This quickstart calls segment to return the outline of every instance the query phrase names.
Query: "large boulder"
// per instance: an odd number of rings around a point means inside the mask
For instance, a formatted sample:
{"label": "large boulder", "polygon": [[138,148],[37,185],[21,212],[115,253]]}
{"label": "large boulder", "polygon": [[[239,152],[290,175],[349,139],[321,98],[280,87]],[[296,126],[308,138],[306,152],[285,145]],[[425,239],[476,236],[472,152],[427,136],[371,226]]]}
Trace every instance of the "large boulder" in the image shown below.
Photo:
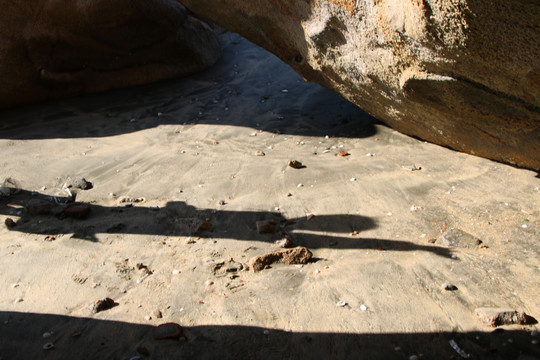
{"label": "large boulder", "polygon": [[26,1],[0,0],[0,108],[47,99],[63,97],[151,82],[167,78],[186,75],[203,69],[213,64],[219,58],[221,51],[217,36],[206,24],[193,17],[183,6],[174,0],[38,0]]}
{"label": "large boulder", "polygon": [[277,55],[307,79],[322,84],[401,132],[462,151],[536,170],[540,168],[540,2],[535,0],[304,0],[179,0],[192,11],[246,37]]}

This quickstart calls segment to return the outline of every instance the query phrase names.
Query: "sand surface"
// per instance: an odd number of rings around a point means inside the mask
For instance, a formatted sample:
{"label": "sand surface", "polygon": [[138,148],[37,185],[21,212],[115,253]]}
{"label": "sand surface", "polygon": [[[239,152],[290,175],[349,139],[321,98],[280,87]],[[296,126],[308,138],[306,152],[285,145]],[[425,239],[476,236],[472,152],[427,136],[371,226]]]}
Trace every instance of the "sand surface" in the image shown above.
{"label": "sand surface", "polygon": [[[416,140],[396,132],[318,85],[306,83],[278,59],[233,33],[222,34],[224,57],[213,69],[184,79],[0,112],[0,177],[14,179],[20,191],[0,198],[0,359],[7,359],[212,359],[357,359],[462,358],[448,342],[453,339],[471,358],[504,359],[530,355],[540,359],[539,337],[530,335],[539,325],[514,325],[495,332],[475,318],[476,307],[503,307],[523,311],[537,320],[540,316],[540,181],[537,174]],[[313,260],[305,265],[276,264],[257,273],[245,269],[250,258],[278,249],[274,242],[287,235],[313,252]],[[78,203],[91,208],[87,219],[30,214],[24,207],[32,200],[56,201],[60,210],[69,195],[64,185],[82,177],[93,183],[91,190],[69,189]],[[182,325],[185,340],[154,340],[155,326],[169,322]],[[461,248],[432,242],[446,233],[459,231],[467,234]],[[109,297],[118,305],[95,314],[91,309],[94,301]],[[277,231],[273,234],[259,234],[256,221],[274,221]],[[197,232],[197,218],[210,222],[213,228]],[[305,165],[300,170],[287,166],[292,159]],[[443,283],[455,284],[457,291],[442,290]],[[12,228],[2,225],[8,217],[17,224]],[[42,349],[47,342],[55,345],[51,350]],[[337,156],[344,149],[349,156]]]}

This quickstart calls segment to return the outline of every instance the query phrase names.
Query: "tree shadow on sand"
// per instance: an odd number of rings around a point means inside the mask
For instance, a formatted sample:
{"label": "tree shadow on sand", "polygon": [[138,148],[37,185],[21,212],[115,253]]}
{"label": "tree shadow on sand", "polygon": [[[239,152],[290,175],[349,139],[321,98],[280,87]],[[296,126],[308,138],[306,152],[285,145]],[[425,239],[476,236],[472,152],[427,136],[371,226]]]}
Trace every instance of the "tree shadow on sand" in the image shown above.
{"label": "tree shadow on sand", "polygon": [[[425,245],[399,240],[365,238],[361,236],[362,231],[377,228],[375,219],[359,215],[337,214],[288,219],[278,212],[256,211],[228,211],[225,204],[219,209],[199,209],[180,201],[169,201],[164,207],[148,206],[136,200],[113,207],[73,202],[74,198],[64,197],[55,197],[23,190],[16,193],[0,200],[0,214],[20,216],[19,220],[11,222],[7,220],[6,225],[11,231],[55,236],[69,234],[74,238],[98,242],[97,234],[142,234],[168,236],[195,236],[203,238],[230,239],[252,241],[272,242],[283,237],[291,237],[296,245],[312,248],[365,249],[404,251],[428,251],[443,257],[452,257],[449,249],[433,245]],[[273,230],[268,233],[259,233],[257,226],[259,221],[270,225]],[[70,208],[85,211],[83,215],[76,211],[74,216],[66,210]]]}
{"label": "tree shadow on sand", "polygon": [[[348,333],[294,332],[250,326],[230,325],[202,325],[185,327],[181,329],[185,337],[178,339],[155,340],[156,326],[123,322],[45,314],[0,311],[0,336],[3,344],[0,348],[0,357],[4,359],[150,359],[353,359],[407,359],[413,356],[426,359],[458,359],[463,357],[450,344],[451,339],[462,353],[473,359],[532,359],[540,357],[540,351],[536,345],[532,344],[530,332],[523,330],[497,330],[489,332],[378,333]],[[47,342],[55,345],[49,350],[42,349]],[[46,332],[52,335],[46,340],[41,337]]]}

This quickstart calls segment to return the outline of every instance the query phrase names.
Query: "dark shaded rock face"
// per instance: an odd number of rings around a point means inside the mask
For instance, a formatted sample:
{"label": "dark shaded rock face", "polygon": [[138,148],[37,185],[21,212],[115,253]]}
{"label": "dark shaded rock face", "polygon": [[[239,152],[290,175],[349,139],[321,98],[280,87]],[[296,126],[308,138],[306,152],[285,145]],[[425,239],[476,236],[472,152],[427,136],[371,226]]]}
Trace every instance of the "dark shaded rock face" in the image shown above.
{"label": "dark shaded rock face", "polygon": [[277,55],[307,79],[326,86],[401,132],[461,151],[536,170],[540,169],[540,32],[540,4],[537,0],[495,1],[473,0],[261,0],[179,0],[192,11],[246,37]]}
{"label": "dark shaded rock face", "polygon": [[0,104],[0,108],[52,98],[57,98],[151,82],[167,78],[186,75],[204,69],[216,62],[221,52],[218,38],[206,24],[189,15],[187,10],[175,0],[45,0],[23,1],[0,0]]}

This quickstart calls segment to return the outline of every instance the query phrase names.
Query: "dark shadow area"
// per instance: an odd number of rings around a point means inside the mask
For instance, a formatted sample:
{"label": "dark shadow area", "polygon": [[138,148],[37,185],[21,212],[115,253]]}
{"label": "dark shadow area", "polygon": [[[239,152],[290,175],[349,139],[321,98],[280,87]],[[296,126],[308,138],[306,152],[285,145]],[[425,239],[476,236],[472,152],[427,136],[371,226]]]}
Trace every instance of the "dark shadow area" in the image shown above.
{"label": "dark shadow area", "polygon": [[104,137],[134,132],[166,125],[193,125],[197,124],[232,125],[253,128],[275,133],[314,136],[368,137],[376,133],[375,125],[378,121],[339,96],[314,83],[306,83],[294,70],[270,53],[236,34],[226,33],[220,36],[223,46],[223,57],[218,63],[206,71],[183,78],[63,100],[53,101],[0,111],[0,139],[32,139]]}
{"label": "dark shadow area", "polygon": [[[69,234],[74,238],[97,242],[97,234],[142,234],[172,236],[197,236],[203,238],[226,238],[240,240],[254,240],[272,242],[286,236],[290,236],[295,244],[313,249],[330,247],[341,249],[367,249],[405,251],[428,251],[444,257],[452,257],[449,249],[432,245],[421,245],[401,240],[363,238],[360,232],[378,227],[374,219],[359,215],[338,214],[314,216],[310,221],[305,217],[287,220],[280,212],[252,211],[229,211],[226,204],[217,209],[198,209],[181,201],[168,202],[165,207],[148,207],[142,202],[131,202],[110,207],[93,204],[75,203],[71,197],[53,197],[20,189],[18,193],[0,199],[0,214],[8,216],[20,216],[19,221],[5,224],[11,231],[55,236]],[[266,221],[276,230],[272,233],[258,233],[257,221]],[[67,210],[71,206],[89,211],[87,216],[79,216],[78,212],[70,215]],[[211,227],[204,224],[209,223]]]}
{"label": "dark shadow area", "polygon": [[[0,358],[5,359],[164,359],[408,359],[415,354],[420,359],[463,359],[450,344],[452,340],[460,351],[474,359],[534,359],[540,357],[539,347],[530,342],[537,337],[531,337],[530,330],[495,330],[486,328],[486,332],[395,333],[379,334],[324,333],[316,332],[289,332],[252,326],[223,325],[219,326],[194,326],[181,328],[186,339],[154,340],[155,326],[68,316],[1,311],[0,316],[0,337],[2,341],[0,348]],[[44,350],[43,346],[49,342],[55,346],[49,350]],[[46,331],[53,334],[46,340],[42,336]]]}

